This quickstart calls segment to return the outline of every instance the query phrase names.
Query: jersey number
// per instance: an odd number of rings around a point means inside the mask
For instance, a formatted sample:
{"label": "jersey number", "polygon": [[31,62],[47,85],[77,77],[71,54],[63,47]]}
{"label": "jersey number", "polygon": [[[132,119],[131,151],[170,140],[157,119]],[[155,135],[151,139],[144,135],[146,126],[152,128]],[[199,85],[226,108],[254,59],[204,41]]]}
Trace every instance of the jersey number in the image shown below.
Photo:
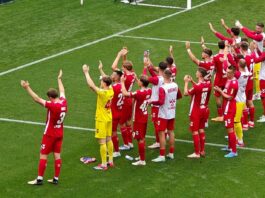
{"label": "jersey number", "polygon": [[124,99],[123,95],[121,92],[118,96],[117,106],[119,107],[123,105],[124,101],[123,99]]}
{"label": "jersey number", "polygon": [[148,102],[146,100],[141,104],[140,109],[141,109],[143,113],[147,112]]}
{"label": "jersey number", "polygon": [[65,112],[61,112],[60,114],[60,118],[57,122],[55,128],[61,128],[61,124],[63,123],[66,113]]}
{"label": "jersey number", "polygon": [[204,105],[206,101],[207,97],[207,92],[203,92],[201,96],[201,105]]}

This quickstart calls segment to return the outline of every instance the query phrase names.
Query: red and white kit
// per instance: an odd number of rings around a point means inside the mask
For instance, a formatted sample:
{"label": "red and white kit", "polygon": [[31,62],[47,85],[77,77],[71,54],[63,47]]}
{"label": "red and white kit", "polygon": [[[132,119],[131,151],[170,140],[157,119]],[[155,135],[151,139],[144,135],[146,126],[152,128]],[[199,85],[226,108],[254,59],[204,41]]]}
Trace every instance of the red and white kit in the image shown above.
{"label": "red and white kit", "polygon": [[58,102],[45,101],[45,108],[47,108],[48,109],[47,114],[46,126],[42,140],[41,149],[41,154],[48,154],[51,152],[60,153],[63,139],[63,123],[65,116],[67,112],[67,100],[63,97],[59,97],[60,101]]}
{"label": "red and white kit", "polygon": [[234,119],[236,112],[236,97],[238,90],[238,82],[236,78],[231,79],[233,80],[227,80],[226,84],[225,85],[225,89],[222,91],[233,98],[229,99],[225,99],[227,98],[223,97],[223,105],[222,103],[224,119],[226,128],[234,128]]}
{"label": "red and white kit", "polygon": [[159,107],[158,120],[158,125],[159,131],[164,131],[168,130],[170,131],[174,130],[175,121],[176,107],[176,103],[179,96],[178,95],[178,86],[176,83],[172,82],[171,83],[165,84],[162,85],[159,89],[159,100],[154,104],[158,103]]}
{"label": "red and white kit", "polygon": [[207,75],[203,78],[207,81],[211,81],[214,69],[215,69],[214,64],[211,60],[210,62],[208,61],[200,61],[198,65],[198,66],[203,68],[207,71]]}
{"label": "red and white kit", "polygon": [[196,84],[193,84],[193,86],[188,92],[188,93],[191,97],[191,102],[189,115],[190,117],[190,130],[193,131],[197,131],[200,129],[204,129],[206,124],[209,117],[209,110],[208,105],[210,97],[212,86],[211,88],[211,83],[208,81],[204,81]]}
{"label": "red and white kit", "polygon": [[112,129],[113,131],[117,131],[117,128],[118,124],[122,124],[121,121],[122,114],[122,110],[124,102],[124,97],[122,93],[122,88],[121,83],[116,83],[112,85],[113,91],[114,91],[114,95],[112,99],[111,107],[112,115]]}
{"label": "red and white kit", "polygon": [[135,99],[134,107],[133,122],[134,120],[133,129],[133,134],[134,138],[138,140],[141,139],[145,138],[147,126],[148,118],[148,101],[150,100],[152,91],[150,90],[152,89],[146,89],[142,90],[138,90],[134,92],[131,92],[131,97]]}
{"label": "red and white kit", "polygon": [[248,37],[252,39],[257,43],[258,48],[262,53],[263,51],[263,42],[265,39],[265,35],[264,31],[263,33],[257,33],[254,31],[252,31],[245,27],[243,27],[242,30],[243,33]]}
{"label": "red and white kit", "polygon": [[[121,122],[122,124],[130,120],[131,120],[132,116],[132,105],[133,103],[132,98],[126,97],[125,96],[124,103],[122,110],[122,117]],[[126,78],[125,83],[125,87],[128,92],[130,92],[132,89],[133,85],[135,81],[135,73],[124,73],[124,77]]]}

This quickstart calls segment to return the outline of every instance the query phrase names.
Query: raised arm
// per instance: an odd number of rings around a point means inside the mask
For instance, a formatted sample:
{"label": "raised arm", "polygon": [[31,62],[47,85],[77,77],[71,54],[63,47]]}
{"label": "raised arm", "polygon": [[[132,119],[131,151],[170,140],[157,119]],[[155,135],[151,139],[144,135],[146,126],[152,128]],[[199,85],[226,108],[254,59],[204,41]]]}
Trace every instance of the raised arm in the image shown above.
{"label": "raised arm", "polygon": [[226,24],[224,20],[225,19],[221,19],[221,23],[222,25],[226,30],[227,31],[231,29],[226,25]]}
{"label": "raised arm", "polygon": [[206,49],[208,47],[205,45],[205,41],[203,36],[201,36],[201,45],[202,49]]}
{"label": "raised arm", "polygon": [[174,54],[173,50],[173,46],[171,45],[170,44],[169,50],[169,54],[172,59],[173,59],[173,60],[175,64]]}
{"label": "raised arm", "polygon": [[184,96],[189,96],[188,89],[189,91],[188,86],[189,82],[191,82],[191,77],[189,75],[185,75],[184,80]]}
{"label": "raised arm", "polygon": [[102,77],[106,76],[106,75],[103,70],[103,65],[100,59],[99,62],[99,66],[98,66],[100,73]]}
{"label": "raised arm", "polygon": [[21,85],[27,92],[32,98],[35,102],[41,104],[43,106],[45,106],[45,103],[46,101],[38,96],[30,87],[30,85],[28,81],[21,80]]}
{"label": "raised arm", "polygon": [[236,21],[235,24],[238,28],[240,28],[245,35],[250,38],[256,41],[262,41],[263,39],[263,35],[261,34],[257,34],[254,32],[245,27],[238,21]]}
{"label": "raised arm", "polygon": [[122,90],[122,94],[125,96],[130,96],[130,92],[127,91],[125,85],[125,80],[126,80],[124,76],[122,76],[121,79]]}
{"label": "raised arm", "polygon": [[83,72],[86,78],[87,85],[94,91],[97,92],[99,89],[95,84],[91,78],[89,72],[89,66],[85,65],[83,65]]}
{"label": "raised arm", "polygon": [[[123,49],[119,51],[112,65],[112,70],[114,71],[115,70],[119,70],[118,65],[121,57],[123,57],[123,61],[125,61],[126,60],[126,56],[128,52],[127,48],[123,48]],[[125,60],[124,59],[125,56]]]}
{"label": "raised arm", "polygon": [[230,45],[231,44],[233,43],[233,39],[226,37],[222,34],[221,33],[216,31],[211,23],[209,23],[209,26],[211,30],[215,35],[216,37],[222,40],[226,40],[229,41]]}
{"label": "raised arm", "polygon": [[186,47],[188,54],[190,58],[195,64],[199,65],[200,62],[199,59],[196,58],[196,57],[192,52],[190,48],[190,43],[188,40],[186,43]]}
{"label": "raised arm", "polygon": [[58,90],[59,88],[60,97],[64,97],[65,99],[65,91],[62,81],[62,77],[63,73],[61,69],[60,70],[58,76]]}

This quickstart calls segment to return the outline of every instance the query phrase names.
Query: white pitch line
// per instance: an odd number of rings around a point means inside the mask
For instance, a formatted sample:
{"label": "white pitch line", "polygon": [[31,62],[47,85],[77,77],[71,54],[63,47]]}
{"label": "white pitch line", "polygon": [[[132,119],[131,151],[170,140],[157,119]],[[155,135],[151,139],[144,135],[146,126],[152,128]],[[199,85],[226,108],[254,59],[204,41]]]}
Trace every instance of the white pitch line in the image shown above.
{"label": "white pitch line", "polygon": [[140,3],[131,3],[131,5],[143,6],[150,7],[162,8],[173,9],[185,9],[187,8],[173,6],[159,5],[152,4]]}
{"label": "white pitch line", "polygon": [[46,61],[59,56],[64,55],[69,53],[80,49],[86,47],[93,45],[98,43],[112,38],[118,35],[127,33],[150,25],[161,21],[172,17],[189,11],[203,6],[213,2],[216,0],[212,0],[205,2],[192,7],[191,9],[187,10],[188,9],[180,11],[167,15],[163,17],[150,21],[139,25],[128,29],[123,31],[118,32],[114,34],[110,35],[82,45],[76,47],[71,49],[66,50],[44,58],[25,64],[8,70],[0,73],[0,76],[3,76],[12,72],[23,69],[30,66]]}
{"label": "white pitch line", "polygon": [[[156,41],[171,42],[184,43],[187,42],[183,40],[171,39],[167,39],[159,38],[149,37],[133,36],[122,35],[118,35],[115,37],[126,38],[136,39],[149,40]],[[195,44],[201,44],[201,42],[194,41],[190,41],[190,43]],[[204,43],[207,45],[212,45],[216,46],[218,44],[214,43]]]}
{"label": "white pitch line", "polygon": [[[0,118],[0,121],[7,122],[16,123],[27,124],[34,125],[38,125],[45,126],[45,123],[30,121],[21,120],[5,118]],[[69,129],[85,131],[89,131],[91,132],[96,130],[91,128],[78,127],[74,126],[70,126],[64,125],[64,128]],[[265,153],[265,149],[254,148],[244,147],[243,148],[239,147],[238,149],[242,150],[246,150],[258,152],[262,152]],[[210,143],[206,143],[206,145],[214,147],[224,147],[227,145],[222,144]],[[176,142],[186,143],[193,144],[193,141],[180,139],[175,139]],[[155,139],[155,137],[154,136],[146,135],[146,138]]]}

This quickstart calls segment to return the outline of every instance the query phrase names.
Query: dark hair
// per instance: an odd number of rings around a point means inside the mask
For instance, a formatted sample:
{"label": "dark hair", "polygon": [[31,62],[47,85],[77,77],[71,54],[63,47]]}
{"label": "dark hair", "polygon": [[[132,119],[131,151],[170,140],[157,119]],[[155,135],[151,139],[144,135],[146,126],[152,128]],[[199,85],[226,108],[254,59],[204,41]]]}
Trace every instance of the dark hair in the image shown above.
{"label": "dark hair", "polygon": [[240,34],[240,29],[237,27],[232,27],[231,29],[231,33],[232,31],[234,35],[237,36]]}
{"label": "dark hair", "polygon": [[243,43],[242,41],[240,45],[241,49],[243,49],[245,51],[247,51],[249,47],[249,44],[247,42],[243,41]]}
{"label": "dark hair", "polygon": [[206,69],[205,69],[201,67],[199,67],[198,70],[199,74],[200,72],[203,78],[208,74]]}
{"label": "dark hair", "polygon": [[58,98],[59,95],[57,90],[53,88],[49,88],[47,92],[47,96],[54,99],[57,98]]}
{"label": "dark hair", "polygon": [[225,47],[225,42],[222,40],[218,42],[218,45],[219,49],[224,49]]}
{"label": "dark hair", "polygon": [[234,74],[236,70],[236,67],[232,65],[231,64],[228,68],[228,69],[233,71]]}
{"label": "dark hair", "polygon": [[110,77],[108,76],[104,76],[103,78],[102,76],[102,81],[108,86],[110,86],[112,83],[112,81]]}
{"label": "dark hair", "polygon": [[123,67],[130,71],[132,70],[133,65],[131,61],[127,60],[123,63]]}
{"label": "dark hair", "polygon": [[165,69],[164,74],[164,76],[168,79],[170,79],[172,77],[172,73],[170,69]]}
{"label": "dark hair", "polygon": [[167,69],[167,63],[163,62],[160,62],[159,65],[159,69],[163,71],[166,69]]}
{"label": "dark hair", "polygon": [[209,56],[210,58],[212,55],[212,50],[208,48],[204,49],[203,48],[203,52]]}
{"label": "dark hair", "polygon": [[149,83],[148,77],[145,75],[141,75],[140,77],[140,81],[141,81],[144,87],[148,87]]}
{"label": "dark hair", "polygon": [[167,57],[166,59],[166,63],[170,65],[172,65],[174,63],[174,59],[171,57]]}
{"label": "dark hair", "polygon": [[264,23],[260,22],[259,21],[256,25],[262,28],[264,28]]}
{"label": "dark hair", "polygon": [[241,42],[243,42],[243,41],[248,43],[248,38],[247,37],[243,37],[242,39],[241,37]]}
{"label": "dark hair", "polygon": [[236,57],[238,59],[244,59],[244,56],[241,54],[237,54]]}
{"label": "dark hair", "polygon": [[116,73],[120,78],[123,74],[123,72],[119,70],[115,70],[114,73]]}
{"label": "dark hair", "polygon": [[241,68],[245,68],[246,67],[246,63],[245,59],[240,59],[238,63],[238,64]]}

